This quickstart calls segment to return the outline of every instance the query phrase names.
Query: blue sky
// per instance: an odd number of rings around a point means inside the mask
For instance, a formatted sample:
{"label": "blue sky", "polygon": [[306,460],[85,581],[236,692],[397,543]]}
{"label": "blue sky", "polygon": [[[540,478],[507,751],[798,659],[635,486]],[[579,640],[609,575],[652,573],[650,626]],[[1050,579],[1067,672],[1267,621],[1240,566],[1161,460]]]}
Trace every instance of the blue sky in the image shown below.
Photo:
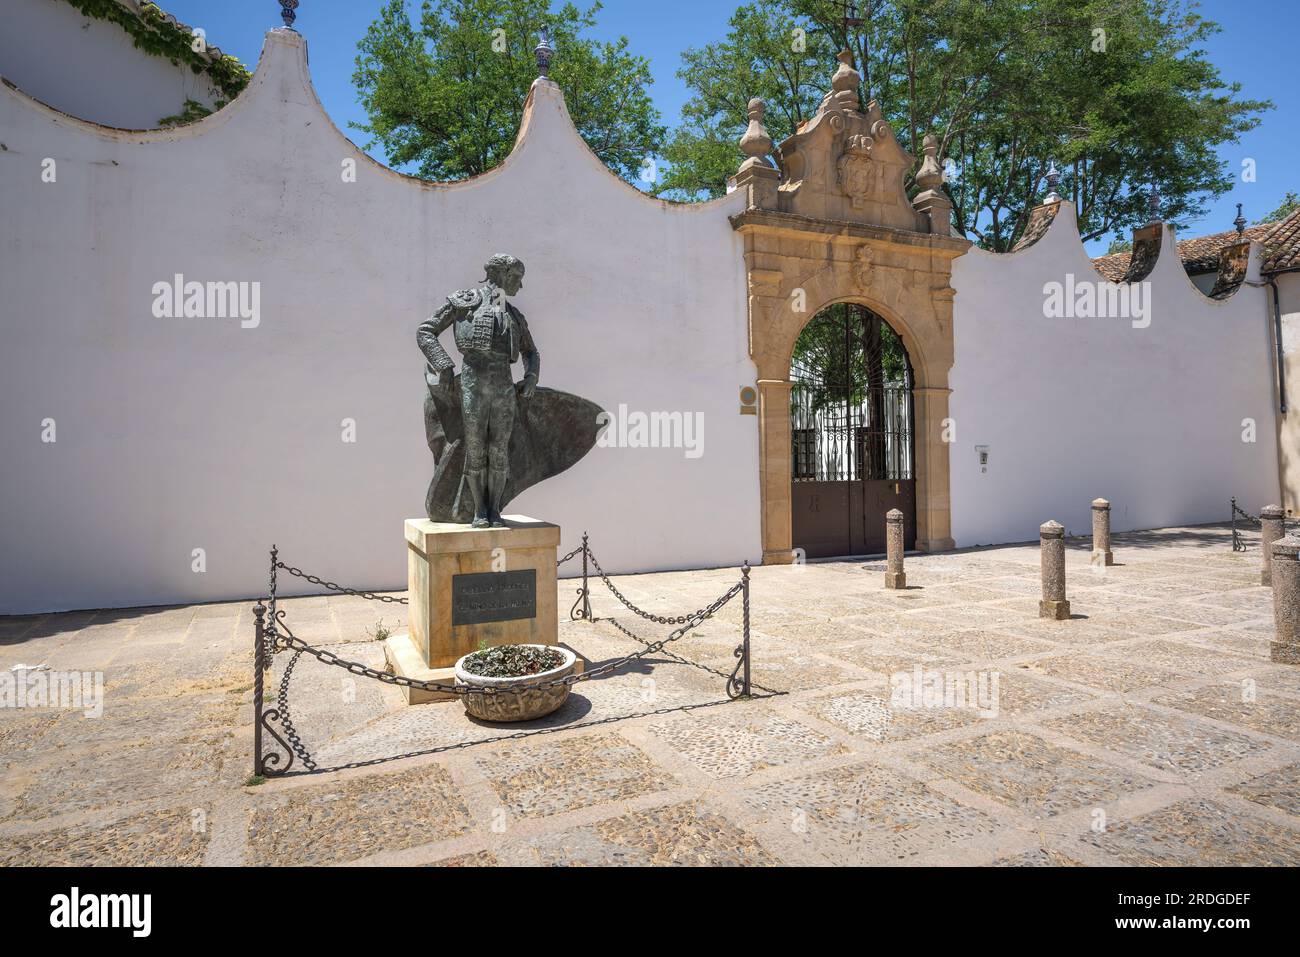
{"label": "blue sky", "polygon": [[[1295,82],[1296,61],[1295,38],[1300,19],[1298,0],[1201,0],[1201,14],[1220,23],[1224,30],[1207,43],[1209,55],[1226,80],[1240,82],[1246,97],[1272,100],[1276,106],[1256,129],[1219,152],[1237,176],[1234,188],[1211,206],[1210,214],[1183,235],[1196,235],[1230,228],[1239,201],[1252,222],[1278,205],[1287,190],[1300,190],[1300,176],[1295,159],[1300,153],[1300,83]],[[682,50],[712,42],[725,35],[727,19],[738,4],[732,0],[608,0],[598,17],[597,37],[608,40],[626,34],[634,51],[650,59],[654,80],[652,96],[667,125],[674,125],[689,94],[676,76]],[[348,122],[364,120],[351,80],[357,42],[376,15],[383,0],[302,0],[295,26],[308,40],[312,79],[323,104],[337,125],[361,145],[365,135],[348,129]],[[184,23],[206,29],[209,40],[253,68],[258,58],[265,30],[280,24],[277,0],[160,0],[161,5]],[[1245,158],[1255,161],[1256,182],[1242,182],[1240,174]],[[1093,253],[1103,252],[1108,239],[1091,244]]]}

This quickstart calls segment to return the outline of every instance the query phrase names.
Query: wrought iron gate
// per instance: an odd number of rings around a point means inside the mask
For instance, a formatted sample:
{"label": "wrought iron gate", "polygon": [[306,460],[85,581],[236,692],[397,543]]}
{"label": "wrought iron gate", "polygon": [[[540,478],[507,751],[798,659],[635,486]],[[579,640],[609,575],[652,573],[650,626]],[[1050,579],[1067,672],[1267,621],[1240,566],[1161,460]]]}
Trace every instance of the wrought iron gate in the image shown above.
{"label": "wrought iron gate", "polygon": [[905,547],[913,548],[915,537],[915,502],[912,370],[904,345],[886,321],[862,305],[846,303],[830,306],[814,316],[800,334],[791,361],[792,509],[793,544],[809,557],[878,553],[885,550],[884,515],[893,507],[904,513]]}

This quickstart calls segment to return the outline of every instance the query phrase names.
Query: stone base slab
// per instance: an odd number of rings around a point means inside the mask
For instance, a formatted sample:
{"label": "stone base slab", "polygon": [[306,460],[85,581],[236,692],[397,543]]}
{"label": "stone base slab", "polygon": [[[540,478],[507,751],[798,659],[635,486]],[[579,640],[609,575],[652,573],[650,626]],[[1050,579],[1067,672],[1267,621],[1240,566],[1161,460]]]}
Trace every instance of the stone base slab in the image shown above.
{"label": "stone base slab", "polygon": [[906,589],[906,576],[905,572],[899,572],[897,573],[885,572],[885,587],[888,589]]}
{"label": "stone base slab", "polygon": [[1114,566],[1113,552],[1109,551],[1102,552],[1094,550],[1092,554],[1092,565]]}
{"label": "stone base slab", "polygon": [[1071,612],[1069,600],[1039,600],[1039,612],[1040,618],[1046,618],[1056,620],[1069,620]]}
{"label": "stone base slab", "polygon": [[954,538],[938,538],[924,541],[918,540],[915,544],[915,550],[924,553],[934,553],[954,550],[956,547]]}
{"label": "stone base slab", "polygon": [[1300,645],[1291,644],[1275,641],[1270,641],[1270,660],[1275,663],[1290,664],[1300,664]]}
{"label": "stone base slab", "polygon": [[[433,669],[426,665],[409,632],[399,632],[384,640],[384,651],[387,670],[393,674],[416,681],[429,681],[451,685],[455,684],[455,665]],[[453,692],[441,692],[398,685],[409,705],[451,700],[460,697]],[[576,659],[572,674],[582,674],[585,670],[586,659],[574,649],[564,644],[557,645],[574,652]]]}
{"label": "stone base slab", "polygon": [[[418,681],[431,681],[451,685],[455,683],[455,667],[429,668],[407,631],[392,635],[384,641],[384,651],[387,671],[398,676]],[[448,700],[458,697],[453,693],[399,686],[409,705]]]}

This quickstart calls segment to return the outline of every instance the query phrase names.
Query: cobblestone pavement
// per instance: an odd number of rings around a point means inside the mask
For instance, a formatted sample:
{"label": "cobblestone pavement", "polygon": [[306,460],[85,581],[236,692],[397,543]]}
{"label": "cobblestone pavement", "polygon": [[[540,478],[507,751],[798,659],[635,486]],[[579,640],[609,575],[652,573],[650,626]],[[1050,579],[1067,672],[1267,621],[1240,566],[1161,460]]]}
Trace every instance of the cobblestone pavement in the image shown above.
{"label": "cobblestone pavement", "polygon": [[[743,702],[725,702],[722,677],[659,654],[615,675],[578,684],[560,713],[520,728],[545,732],[516,740],[466,718],[458,701],[406,707],[397,689],[302,658],[290,687],[294,724],[322,769],[413,753],[409,758],[250,785],[252,615],[249,602],[0,618],[0,664],[105,673],[103,717],[43,709],[0,709],[0,864],[327,864],[351,862],[464,866],[524,864],[985,864],[1014,865],[1300,864],[1300,668],[1270,664],[1271,593],[1258,585],[1259,542],[1234,555],[1226,527],[1197,527],[1115,535],[1116,566],[1099,573],[1089,566],[1087,541],[1070,541],[1067,560],[1071,621],[1039,620],[1037,544],[907,558],[907,591],[883,589],[883,563],[848,561],[753,570],[754,680],[790,693]],[[306,597],[281,602],[297,636],[349,658],[382,668],[381,649],[366,630],[404,627],[403,607],[351,598]],[[736,580],[734,569],[622,576],[617,586],[645,609],[675,615],[704,605]],[[737,600],[671,649],[717,671],[730,672],[742,611]],[[562,622],[561,638],[596,665],[639,647],[607,623]],[[595,614],[616,615],[620,608],[594,579]],[[947,702],[922,694],[936,676],[950,681]],[[668,633],[629,617],[619,620],[648,637]],[[568,609],[575,584],[560,581],[561,608]],[[273,694],[288,656],[280,654],[268,688]]]}

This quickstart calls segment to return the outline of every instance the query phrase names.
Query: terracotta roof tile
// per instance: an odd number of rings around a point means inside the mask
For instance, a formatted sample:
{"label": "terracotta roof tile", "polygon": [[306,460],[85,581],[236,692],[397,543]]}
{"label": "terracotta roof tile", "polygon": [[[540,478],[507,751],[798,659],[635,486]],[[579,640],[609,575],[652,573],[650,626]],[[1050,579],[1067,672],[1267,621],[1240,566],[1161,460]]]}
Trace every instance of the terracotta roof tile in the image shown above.
{"label": "terracotta roof tile", "polygon": [[[1300,267],[1300,209],[1280,222],[1273,222],[1247,227],[1244,232],[1244,239],[1258,241],[1264,248],[1265,257],[1262,266],[1264,273]],[[1234,229],[1208,235],[1180,240],[1178,244],[1180,258],[1186,272],[1192,275],[1217,272],[1221,250],[1238,242],[1238,235]],[[1129,269],[1131,252],[1123,251],[1092,259],[1094,267],[1110,282],[1122,282]]]}
{"label": "terracotta roof tile", "polygon": [[1046,234],[1059,210],[1060,203],[1050,203],[1037,206],[1032,210],[1030,219],[1021,238],[1013,247],[1013,251],[1018,251],[1030,247],[1036,243]]}
{"label": "terracotta roof tile", "polygon": [[1273,228],[1260,241],[1264,248],[1264,258],[1261,270],[1266,273],[1300,268],[1300,208],[1276,224],[1268,224]]}

